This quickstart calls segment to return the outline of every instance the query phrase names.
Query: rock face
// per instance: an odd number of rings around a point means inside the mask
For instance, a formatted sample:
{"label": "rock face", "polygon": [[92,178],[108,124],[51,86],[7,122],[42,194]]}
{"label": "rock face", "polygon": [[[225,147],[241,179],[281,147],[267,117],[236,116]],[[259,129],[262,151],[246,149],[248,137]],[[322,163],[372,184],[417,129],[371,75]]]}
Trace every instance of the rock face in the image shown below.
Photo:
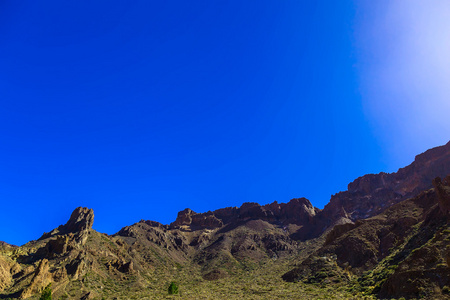
{"label": "rock face", "polygon": [[[20,247],[0,243],[0,298],[34,298],[51,282],[55,298],[85,299],[94,298],[143,299],[179,275],[212,280],[224,280],[255,268],[275,273],[294,263],[296,267],[284,275],[283,279],[318,284],[350,283],[359,286],[363,293],[371,293],[384,298],[399,297],[419,298],[426,297],[433,299],[450,292],[450,226],[448,222],[450,210],[450,177],[445,177],[450,171],[450,143],[418,155],[413,163],[395,173],[370,174],[359,178],[348,185],[348,190],[332,196],[330,203],[322,210],[316,208],[305,198],[295,198],[286,203],[275,202],[265,205],[247,201],[239,207],[229,207],[201,213],[186,209],[178,213],[176,220],[169,225],[144,220],[123,228],[114,235],[101,234],[92,229],[94,214],[92,209],[80,207],[75,209],[67,223]],[[245,288],[248,297],[260,295],[261,290],[251,291]]]}
{"label": "rock face", "polygon": [[[40,240],[49,238],[53,236],[62,235],[73,234],[78,243],[83,244],[85,243],[89,232],[92,228],[94,220],[94,214],[93,210],[83,207],[78,207],[73,211],[69,220],[65,225],[61,225],[57,228],[53,230],[49,233],[44,233]],[[61,244],[62,239],[59,243]]]}
{"label": "rock face", "polygon": [[399,298],[403,297],[409,299],[413,298],[442,299],[450,286],[450,229],[447,206],[450,199],[450,188],[446,180],[442,181],[437,177],[433,182],[435,188],[421,192],[416,197],[405,200],[388,208],[379,215],[370,218],[358,220],[353,224],[338,225],[328,232],[324,244],[297,267],[283,275],[283,279],[287,281],[320,282],[329,282],[335,280],[348,280],[345,275],[359,276],[358,283],[361,291],[378,295],[381,299]]}
{"label": "rock face", "polygon": [[177,219],[171,224],[171,228],[179,228],[184,226],[194,230],[207,228],[210,229],[217,228],[223,226],[223,222],[219,219],[211,212],[204,213],[200,214],[194,212],[188,208],[178,213]]}
{"label": "rock face", "polygon": [[66,233],[75,233],[83,231],[87,231],[91,229],[94,221],[94,214],[93,210],[83,207],[77,207],[73,212],[68,222],[61,227],[60,231]]}
{"label": "rock face", "polygon": [[234,207],[230,207],[204,213],[196,213],[188,208],[178,213],[178,217],[170,226],[170,228],[178,228],[192,230],[204,229],[205,228],[212,229],[219,228],[227,224],[239,222],[252,219],[260,219],[272,223],[285,224],[283,225],[294,224],[301,225],[310,224],[316,214],[319,210],[313,207],[309,200],[305,198],[295,198],[286,203],[279,203],[275,202],[262,206],[257,203],[249,202],[243,203],[240,208]]}
{"label": "rock face", "polygon": [[0,256],[0,292],[11,285],[12,284],[12,280],[11,267],[12,263],[7,259],[3,257]]}
{"label": "rock face", "polygon": [[[91,286],[87,286],[83,289],[75,288],[71,290],[64,290],[67,285],[105,278],[119,281],[124,280],[129,276],[133,276],[143,269],[142,265],[145,260],[140,254],[136,254],[136,249],[130,249],[125,241],[99,233],[92,229],[94,214],[92,209],[80,208],[75,209],[67,223],[43,235],[39,240],[30,242],[20,247],[14,247],[5,245],[0,248],[0,298],[23,299],[35,298],[46,286],[51,285],[55,298],[67,299],[67,292],[72,293],[71,298],[80,299],[90,292]],[[163,232],[164,226],[156,222],[148,222],[153,225],[159,225]],[[92,290],[91,298],[97,294]],[[135,258],[128,253],[132,251]],[[103,286],[97,286],[100,291]],[[165,252],[160,251],[163,256]]]}
{"label": "rock face", "polygon": [[45,259],[40,262],[38,267],[35,272],[31,281],[31,282],[28,287],[24,289],[20,297],[20,299],[25,299],[36,293],[40,291],[50,283],[51,283],[51,275],[49,272],[49,265],[48,260]]}
{"label": "rock face", "polygon": [[404,200],[415,196],[421,191],[428,189],[432,187],[432,180],[437,176],[444,177],[450,173],[450,141],[446,145],[434,148],[416,156],[414,162],[408,166],[400,169],[395,173],[389,173],[369,174],[358,178],[349,184],[347,191],[340,192],[332,196],[329,203],[318,213],[314,219],[313,225],[303,229],[303,231],[298,233],[298,238],[305,240],[321,235],[325,229],[333,227],[343,216],[343,210],[345,213],[345,217],[350,221],[354,221],[371,217],[380,213],[389,207]]}

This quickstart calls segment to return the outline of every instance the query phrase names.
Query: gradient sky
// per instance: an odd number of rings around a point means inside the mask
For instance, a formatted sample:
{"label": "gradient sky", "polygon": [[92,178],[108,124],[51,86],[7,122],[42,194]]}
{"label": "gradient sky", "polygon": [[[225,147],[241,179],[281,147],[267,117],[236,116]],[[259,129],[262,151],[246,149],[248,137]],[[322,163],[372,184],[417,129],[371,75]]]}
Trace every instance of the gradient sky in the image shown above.
{"label": "gradient sky", "polygon": [[75,207],[84,206],[95,209],[94,229],[110,234],[141,219],[154,220],[166,224],[175,220],[177,212],[187,207],[199,212],[240,205],[244,202],[286,202],[295,197],[305,197],[321,209],[333,194],[346,189],[349,182],[366,173],[391,172],[412,162],[415,155],[448,141],[450,129],[450,55],[449,23],[450,5],[448,1],[210,1],[11,1],[0,1],[0,141],[0,240],[20,245],[66,222]]}

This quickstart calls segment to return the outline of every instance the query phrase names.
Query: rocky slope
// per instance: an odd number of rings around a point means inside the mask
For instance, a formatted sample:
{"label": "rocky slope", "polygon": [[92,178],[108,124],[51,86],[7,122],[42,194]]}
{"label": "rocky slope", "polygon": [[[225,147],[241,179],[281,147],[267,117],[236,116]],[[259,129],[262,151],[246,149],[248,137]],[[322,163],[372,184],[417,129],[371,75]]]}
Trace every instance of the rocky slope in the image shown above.
{"label": "rocky slope", "polygon": [[273,203],[262,206],[256,203],[245,203],[240,207],[230,207],[204,213],[196,213],[189,209],[179,212],[177,219],[169,227],[190,231],[194,230],[219,228],[228,224],[235,224],[247,219],[259,219],[274,224],[286,226],[292,224],[299,226],[296,233],[291,237],[295,239],[306,240],[320,236],[323,232],[337,224],[350,223],[376,215],[392,205],[414,196],[420,192],[432,187],[432,180],[436,177],[443,177],[450,173],[450,142],[445,145],[431,149],[417,156],[412,164],[393,173],[369,174],[358,178],[349,184],[347,191],[340,192],[332,196],[329,203],[321,210],[314,207],[306,198],[293,199],[288,203]]}
{"label": "rocky slope", "polygon": [[432,180],[436,177],[444,177],[450,173],[450,141],[446,145],[433,148],[421,154],[416,156],[413,163],[393,173],[368,174],[358,178],[349,184],[347,191],[337,193],[331,197],[330,202],[326,205],[322,211],[318,212],[314,219],[313,225],[299,232],[298,237],[302,239],[308,239],[319,236],[327,229],[339,223],[347,223],[377,215],[390,206],[412,197],[422,191],[432,187]]}
{"label": "rocky slope", "polygon": [[[0,299],[38,299],[41,291],[50,284],[56,299],[163,299],[167,283],[175,279],[183,281],[189,288],[184,292],[192,298],[215,299],[215,295],[207,296],[204,292],[218,287],[207,283],[212,281],[230,285],[238,300],[246,295],[253,299],[277,298],[290,293],[307,293],[309,283],[332,285],[339,286],[344,293],[376,295],[380,297],[446,297],[449,288],[450,230],[447,226],[450,209],[450,178],[445,176],[450,173],[450,143],[418,155],[412,164],[392,174],[383,173],[366,175],[349,184],[348,190],[334,195],[323,210],[316,209],[306,198],[297,198],[285,203],[273,203],[262,206],[256,203],[245,203],[238,207],[230,207],[204,213],[197,213],[187,208],[179,213],[175,221],[168,225],[144,220],[123,228],[117,233],[111,236],[93,231],[94,212],[87,208],[76,208],[66,223],[19,248],[5,243],[0,243]],[[253,284],[248,274],[257,274],[267,279],[254,291],[246,286]],[[281,279],[283,273],[283,280],[301,283],[285,285]],[[265,289],[268,294],[260,296],[260,289]],[[239,291],[234,290],[243,283],[247,284]],[[201,286],[208,289],[198,291]],[[332,288],[330,296],[337,290]]]}
{"label": "rocky slope", "polygon": [[[410,298],[421,298],[425,297],[434,299],[447,298],[450,284],[450,230],[448,205],[450,205],[450,175],[443,182],[438,178],[434,180],[435,188],[424,191],[415,197],[401,202],[387,209],[383,213],[367,219],[359,220],[353,224],[336,225],[326,236],[324,244],[297,267],[282,276],[285,280],[294,282],[298,281],[327,283],[335,281],[349,281],[355,289],[368,294],[375,294],[383,298],[401,297]],[[358,280],[350,282],[352,277]]]}
{"label": "rocky slope", "polygon": [[[274,203],[264,206],[254,203],[245,203],[239,208],[227,208],[212,212],[198,214],[188,209],[179,213],[177,218],[171,225],[163,225],[156,222],[144,221],[125,227],[114,236],[122,239],[134,247],[149,247],[155,244],[166,249],[165,253],[174,261],[181,263],[189,261],[193,261],[201,267],[201,273],[205,279],[213,279],[227,276],[229,272],[240,268],[240,260],[258,261],[267,258],[274,258],[291,255],[297,252],[298,243],[290,237],[301,225],[308,222],[315,212],[310,202],[305,199],[292,199],[289,203],[283,204]],[[285,211],[290,213],[281,214]]]}
{"label": "rocky slope", "polygon": [[[41,291],[50,284],[56,297],[75,299],[113,298],[120,295],[123,300],[137,293],[141,299],[141,291],[158,288],[163,291],[162,285],[171,280],[173,273],[185,269],[183,276],[196,278],[207,281],[220,279],[240,273],[251,264],[255,264],[265,260],[272,260],[296,254],[299,248],[298,243],[291,239],[289,227],[274,225],[264,220],[248,216],[246,212],[259,206],[244,204],[240,214],[232,217],[226,224],[219,227],[211,226],[207,216],[195,217],[193,212],[186,211],[170,226],[151,221],[142,221],[124,228],[112,236],[99,233],[92,229],[94,214],[92,210],[87,208],[76,208],[67,223],[43,235],[39,240],[30,242],[20,247],[14,247],[4,244],[0,250],[0,298],[25,299],[36,299]],[[308,203],[303,200],[295,199],[290,202],[295,207],[302,203]],[[186,218],[186,212],[193,221],[179,221]],[[287,203],[279,206],[284,208]]]}

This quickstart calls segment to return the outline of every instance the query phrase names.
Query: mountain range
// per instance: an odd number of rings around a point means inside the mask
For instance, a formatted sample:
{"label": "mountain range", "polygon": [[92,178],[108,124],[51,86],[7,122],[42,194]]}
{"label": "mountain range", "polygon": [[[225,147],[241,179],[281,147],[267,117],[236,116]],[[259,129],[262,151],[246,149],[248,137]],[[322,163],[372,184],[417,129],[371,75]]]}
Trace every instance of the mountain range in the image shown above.
{"label": "mountain range", "polygon": [[[201,213],[195,212],[188,208],[178,213],[176,220],[168,225],[146,220],[124,227],[117,234],[109,235],[93,231],[94,213],[92,209],[80,207],[74,210],[67,223],[20,247],[0,242],[0,299],[39,299],[44,288],[51,289],[54,299],[161,299],[179,297],[189,299],[312,299],[406,298],[450,299],[450,143],[431,149],[417,156],[413,163],[393,173],[368,174],[358,178],[349,184],[347,190],[334,195],[323,209],[315,208],[307,198],[295,198],[286,203],[274,202],[270,204],[244,203],[239,207],[229,207]],[[174,281],[180,290],[177,295],[168,295],[168,287]],[[323,177],[323,183],[334,179]]]}

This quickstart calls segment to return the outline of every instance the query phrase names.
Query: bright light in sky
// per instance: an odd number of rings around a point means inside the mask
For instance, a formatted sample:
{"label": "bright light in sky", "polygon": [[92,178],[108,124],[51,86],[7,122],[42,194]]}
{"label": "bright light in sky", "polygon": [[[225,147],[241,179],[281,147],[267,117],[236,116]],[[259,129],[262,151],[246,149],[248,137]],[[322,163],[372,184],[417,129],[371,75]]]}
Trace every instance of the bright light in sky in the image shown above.
{"label": "bright light in sky", "polygon": [[[413,156],[433,146],[446,143],[449,139],[450,127],[450,2],[446,0],[431,1],[409,0],[399,1],[366,1],[360,5],[357,23],[356,44],[359,50],[359,67],[362,86],[363,104],[376,133],[386,149],[388,164],[392,168],[399,167],[399,161],[404,160],[402,164],[409,163]],[[403,145],[409,145],[407,150]]]}

